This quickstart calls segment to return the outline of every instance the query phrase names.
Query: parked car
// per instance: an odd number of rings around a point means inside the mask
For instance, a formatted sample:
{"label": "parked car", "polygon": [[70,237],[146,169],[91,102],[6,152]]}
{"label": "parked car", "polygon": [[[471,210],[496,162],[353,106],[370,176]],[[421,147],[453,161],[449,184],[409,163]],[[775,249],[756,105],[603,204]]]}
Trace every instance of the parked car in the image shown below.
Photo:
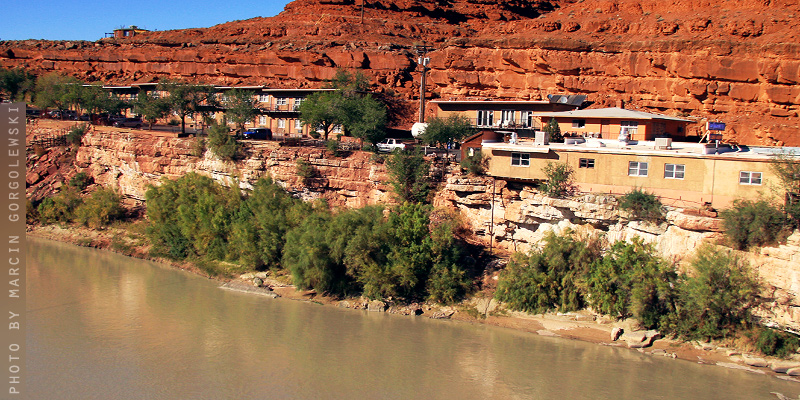
{"label": "parked car", "polygon": [[264,140],[268,139],[272,139],[272,131],[268,128],[254,128],[246,131],[242,134],[244,139],[260,139]]}
{"label": "parked car", "polygon": [[119,127],[128,127],[137,128],[135,129],[141,128],[142,124],[143,124],[141,119],[137,117],[138,118],[126,118],[119,120],[115,121],[112,126]]}
{"label": "parked car", "polygon": [[77,113],[75,111],[71,110],[53,110],[48,113],[48,117],[55,119],[69,120],[73,119],[77,117]]}
{"label": "parked car", "polygon": [[41,116],[42,114],[42,110],[38,109],[31,108],[27,108],[26,111],[26,117],[31,118],[37,118]]}
{"label": "parked car", "polygon": [[401,139],[389,138],[376,144],[379,151],[387,152],[391,152],[397,149],[405,149],[407,146]]}

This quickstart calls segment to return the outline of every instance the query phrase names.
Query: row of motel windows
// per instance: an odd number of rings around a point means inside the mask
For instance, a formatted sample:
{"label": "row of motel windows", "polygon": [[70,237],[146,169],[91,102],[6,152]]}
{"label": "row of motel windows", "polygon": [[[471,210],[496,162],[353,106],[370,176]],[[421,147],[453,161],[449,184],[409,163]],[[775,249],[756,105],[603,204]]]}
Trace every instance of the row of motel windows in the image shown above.
{"label": "row of motel windows", "polygon": [[[495,110],[478,110],[477,115],[476,126],[490,127],[495,125]],[[516,110],[502,110],[500,113],[500,118],[497,122],[502,125],[512,125],[516,124]],[[533,126],[534,114],[532,111],[519,111],[521,126],[529,127]]]}
{"label": "row of motel windows", "polygon": [[[684,179],[685,175],[685,164],[665,164],[664,171],[664,179]],[[762,185],[762,172],[744,171],[740,171],[739,182],[742,185]],[[648,171],[649,163],[645,162],[630,161],[628,168],[628,175],[638,177],[648,177]],[[526,153],[511,153],[511,166],[530,167],[530,154]],[[579,168],[584,168],[591,169],[595,168],[595,159],[587,158],[579,158]]]}
{"label": "row of motel windows", "polygon": [[[275,106],[283,106],[288,105],[288,98],[284,97],[275,97]],[[262,103],[268,103],[269,101],[270,95],[266,94],[259,94],[258,97],[258,101]],[[305,99],[301,97],[296,97],[298,98],[294,98],[294,106],[298,107]]]}

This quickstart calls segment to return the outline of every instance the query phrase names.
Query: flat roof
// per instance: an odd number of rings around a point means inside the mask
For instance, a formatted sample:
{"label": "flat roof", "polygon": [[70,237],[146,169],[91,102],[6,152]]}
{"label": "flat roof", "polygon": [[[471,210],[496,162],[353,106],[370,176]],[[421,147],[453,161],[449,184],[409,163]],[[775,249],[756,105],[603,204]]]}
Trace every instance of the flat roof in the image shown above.
{"label": "flat roof", "polygon": [[519,140],[517,144],[513,144],[502,142],[483,142],[483,148],[525,153],[546,153],[551,150],[558,151],[571,151],[593,153],[663,156],[680,156],[694,158],[738,159],[743,160],[766,161],[773,160],[778,154],[783,154],[800,161],[800,147],[758,147],[721,145],[717,147],[713,144],[706,143],[674,142],[667,148],[658,148],[655,141],[640,141],[627,143],[609,139],[588,139],[582,142],[552,143],[545,145],[536,145],[530,140]]}
{"label": "flat roof", "polygon": [[437,99],[429,101],[432,103],[443,104],[475,104],[480,103],[503,104],[551,104],[549,100],[485,100],[448,100]]}
{"label": "flat roof", "polygon": [[640,120],[647,120],[658,119],[685,122],[694,122],[694,121],[686,119],[658,114],[613,107],[614,108],[587,109],[571,111],[555,112],[547,112],[537,113],[536,116],[551,117],[595,118],[623,119]]}

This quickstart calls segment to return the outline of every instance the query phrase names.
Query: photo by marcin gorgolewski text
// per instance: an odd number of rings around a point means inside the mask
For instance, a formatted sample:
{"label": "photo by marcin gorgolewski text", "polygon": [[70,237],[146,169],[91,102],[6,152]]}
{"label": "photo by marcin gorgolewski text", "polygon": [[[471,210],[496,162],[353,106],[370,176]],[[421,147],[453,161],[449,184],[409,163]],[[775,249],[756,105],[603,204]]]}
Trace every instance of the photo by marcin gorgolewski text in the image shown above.
{"label": "photo by marcin gorgolewski text", "polygon": [[2,307],[7,320],[0,327],[0,351],[5,354],[1,356],[6,362],[3,393],[0,398],[24,398],[25,372],[25,331],[26,305],[25,266],[26,204],[25,181],[26,133],[25,129],[26,117],[26,103],[0,103],[0,139],[2,143],[0,162],[2,162],[2,220],[0,230],[3,246],[3,270],[5,288],[2,292]]}

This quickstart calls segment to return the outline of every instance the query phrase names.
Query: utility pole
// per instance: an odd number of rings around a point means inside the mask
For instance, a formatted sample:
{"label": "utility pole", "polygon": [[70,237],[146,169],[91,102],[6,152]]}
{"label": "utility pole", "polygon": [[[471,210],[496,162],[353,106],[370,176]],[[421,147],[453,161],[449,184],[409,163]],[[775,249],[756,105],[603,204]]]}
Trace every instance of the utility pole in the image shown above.
{"label": "utility pole", "polygon": [[424,124],[425,116],[425,102],[426,80],[426,74],[429,69],[430,59],[425,55],[430,51],[432,51],[432,47],[425,45],[419,45],[415,47],[419,56],[418,60],[418,64],[422,67],[422,71],[420,89],[420,101],[419,122]]}

